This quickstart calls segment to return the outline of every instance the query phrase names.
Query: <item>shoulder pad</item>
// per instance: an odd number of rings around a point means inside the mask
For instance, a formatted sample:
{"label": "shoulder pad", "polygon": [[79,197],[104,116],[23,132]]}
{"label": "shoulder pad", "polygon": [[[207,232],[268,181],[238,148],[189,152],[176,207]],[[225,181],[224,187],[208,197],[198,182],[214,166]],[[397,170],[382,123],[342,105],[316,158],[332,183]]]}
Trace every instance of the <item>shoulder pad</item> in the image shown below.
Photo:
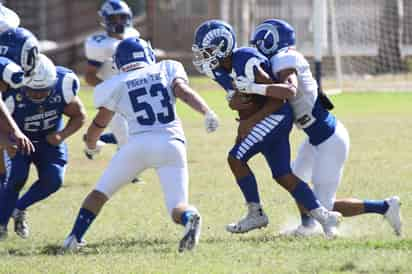
{"label": "shoulder pad", "polygon": [[104,81],[96,86],[94,90],[94,102],[95,108],[105,107],[110,110],[115,111],[115,107],[119,99],[120,92],[118,92],[119,87],[122,82],[122,78],[124,77],[124,74],[118,74],[109,79]]}
{"label": "shoulder pad", "polygon": [[56,84],[57,85],[56,89],[61,91],[61,92],[63,96],[65,104],[69,104],[77,94],[79,92],[80,86],[80,82],[78,78],[75,73],[71,70],[64,67],[58,66],[56,67],[58,80]]}
{"label": "shoulder pad", "polygon": [[132,27],[128,27],[130,28],[126,28],[124,36],[124,39],[132,37],[135,37],[139,38],[140,36],[140,32],[134,28]]}
{"label": "shoulder pad", "polygon": [[15,63],[9,59],[5,57],[0,57],[0,79],[10,85],[11,88],[18,88],[22,85],[23,81],[24,73],[20,66]]}
{"label": "shoulder pad", "polygon": [[160,62],[161,69],[165,71],[168,78],[168,82],[171,84],[174,80],[179,78],[184,80],[184,81],[188,83],[189,81],[187,74],[183,66],[180,62],[173,60],[165,60]]}
{"label": "shoulder pad", "polygon": [[293,49],[286,49],[271,57],[270,61],[272,69],[273,74],[275,74],[279,72],[280,71],[287,69],[297,69],[302,66],[309,66],[309,64],[302,54],[297,51]]}

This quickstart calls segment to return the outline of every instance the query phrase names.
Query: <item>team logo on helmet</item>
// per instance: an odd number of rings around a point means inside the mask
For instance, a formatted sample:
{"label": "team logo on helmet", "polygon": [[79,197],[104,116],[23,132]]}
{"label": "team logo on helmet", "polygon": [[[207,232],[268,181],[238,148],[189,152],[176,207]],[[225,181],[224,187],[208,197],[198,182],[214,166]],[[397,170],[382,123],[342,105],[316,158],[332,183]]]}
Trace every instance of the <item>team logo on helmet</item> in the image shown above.
{"label": "team logo on helmet", "polygon": [[263,23],[257,27],[255,31],[254,36],[257,41],[256,42],[257,47],[265,54],[270,54],[274,52],[275,52],[279,45],[279,33],[277,27],[271,24],[267,23]]}
{"label": "team logo on helmet", "polygon": [[214,44],[214,40],[221,40],[219,44],[215,46],[219,47],[219,51],[216,52],[217,57],[221,58],[225,57],[229,54],[233,47],[235,42],[230,31],[224,28],[215,28],[217,29],[213,29],[206,34],[202,42],[202,47],[206,48],[209,47]]}

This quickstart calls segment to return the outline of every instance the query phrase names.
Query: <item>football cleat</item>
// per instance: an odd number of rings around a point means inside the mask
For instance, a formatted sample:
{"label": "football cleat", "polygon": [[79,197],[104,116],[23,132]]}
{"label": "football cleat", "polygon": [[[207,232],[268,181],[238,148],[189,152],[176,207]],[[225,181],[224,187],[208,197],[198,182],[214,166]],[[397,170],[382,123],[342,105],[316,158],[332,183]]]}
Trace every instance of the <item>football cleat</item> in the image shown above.
{"label": "football cleat", "polygon": [[17,209],[14,209],[12,216],[14,220],[14,230],[17,235],[22,238],[25,239],[29,237],[29,227],[26,220],[26,211],[24,210],[20,210],[16,208]]}
{"label": "football cleat", "polygon": [[0,225],[0,241],[2,241],[6,239],[8,235],[7,228],[6,226],[2,225]]}
{"label": "football cleat", "polygon": [[193,213],[195,214],[191,215],[188,221],[185,226],[184,237],[180,240],[179,245],[178,251],[182,253],[185,249],[187,250],[191,250],[198,244],[200,236],[201,230],[201,217],[199,213]]}
{"label": "football cleat", "polygon": [[233,233],[245,233],[251,230],[265,227],[268,225],[269,221],[267,216],[264,212],[260,204],[256,203],[249,203],[248,206],[248,214],[236,223],[232,223],[227,225],[226,228],[227,231]]}
{"label": "football cleat", "polygon": [[385,200],[389,206],[388,209],[384,215],[384,217],[389,223],[397,236],[401,236],[402,234],[402,220],[400,212],[400,208],[401,202],[400,204],[400,199],[398,196],[394,196]]}
{"label": "football cleat", "polygon": [[340,224],[342,218],[342,214],[338,212],[332,211],[330,211],[323,207],[319,207],[310,211],[310,215],[320,223],[327,238],[331,239],[335,238],[339,236],[338,228]]}
{"label": "football cleat", "polygon": [[65,240],[62,247],[62,251],[65,252],[76,252],[80,250],[80,248],[81,248],[86,245],[86,243],[83,239],[79,242],[74,235],[69,235]]}

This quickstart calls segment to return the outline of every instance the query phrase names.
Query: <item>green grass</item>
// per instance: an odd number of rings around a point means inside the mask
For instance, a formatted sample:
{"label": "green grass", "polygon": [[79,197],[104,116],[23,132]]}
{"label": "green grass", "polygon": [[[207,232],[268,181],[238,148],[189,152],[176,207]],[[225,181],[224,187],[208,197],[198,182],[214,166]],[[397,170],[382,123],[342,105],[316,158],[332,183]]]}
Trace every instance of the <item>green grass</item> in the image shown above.
{"label": "green grass", "polygon": [[[183,121],[188,141],[188,151],[190,175],[190,201],[200,209],[204,223],[200,245],[194,252],[181,254],[177,253],[177,244],[183,229],[173,224],[167,214],[157,177],[151,170],[142,174],[146,184],[140,185],[127,185],[108,203],[86,235],[88,246],[78,255],[58,255],[59,247],[71,228],[80,205],[85,196],[93,187],[115,149],[109,147],[94,161],[86,160],[82,153],[81,135],[85,129],[69,140],[70,156],[64,187],[49,199],[30,208],[29,219],[32,234],[29,240],[22,240],[12,233],[11,224],[8,240],[0,243],[0,273],[303,273],[412,273],[412,220],[412,157],[411,153],[412,141],[412,93],[345,93],[331,97],[336,106],[335,113],[349,130],[351,138],[351,152],[337,197],[349,197],[379,199],[398,193],[403,201],[404,238],[400,239],[394,236],[389,226],[377,214],[345,219],[342,227],[343,237],[333,241],[316,238],[302,240],[279,238],[277,232],[298,222],[298,213],[292,200],[270,177],[269,170],[260,155],[251,161],[257,177],[264,206],[270,218],[270,225],[265,229],[238,236],[226,233],[224,227],[227,223],[238,219],[245,211],[243,199],[226,164],[226,155],[234,140],[236,127],[235,116],[226,106],[223,92],[204,78],[193,78],[192,83],[221,117],[221,126],[215,134],[205,134],[202,117],[179,103],[178,112]],[[81,96],[89,112],[89,120],[94,114],[90,90],[83,90]],[[304,135],[294,129],[292,136],[292,147],[294,154]],[[35,174],[33,169],[30,183]]]}

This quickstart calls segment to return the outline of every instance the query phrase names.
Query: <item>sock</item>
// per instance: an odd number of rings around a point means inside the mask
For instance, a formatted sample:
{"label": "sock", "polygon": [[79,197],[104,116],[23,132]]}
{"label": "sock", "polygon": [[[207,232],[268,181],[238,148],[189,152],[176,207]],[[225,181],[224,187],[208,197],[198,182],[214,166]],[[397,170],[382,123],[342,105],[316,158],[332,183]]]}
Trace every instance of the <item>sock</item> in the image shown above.
{"label": "sock", "polygon": [[183,212],[181,216],[181,223],[184,227],[186,225],[190,218],[195,212],[192,210],[187,210]]}
{"label": "sock", "polygon": [[19,193],[14,190],[13,190],[5,188],[0,190],[0,224],[3,225],[7,226],[11,216],[15,207],[16,202],[18,198]]}
{"label": "sock", "polygon": [[247,203],[252,203],[250,202],[256,203],[260,203],[260,199],[258,191],[257,183],[255,177],[253,173],[250,173],[250,174],[238,180],[237,181],[238,184],[240,188]]}
{"label": "sock", "polygon": [[107,144],[117,144],[117,141],[113,133],[104,133],[106,134],[102,134],[99,139],[103,142]]}
{"label": "sock", "polygon": [[59,189],[61,184],[53,184],[51,183],[47,185],[40,183],[40,181],[36,181],[24,195],[18,200],[16,204],[16,208],[20,210],[24,210],[35,203],[42,200],[46,198],[55,192]]}
{"label": "sock", "polygon": [[301,204],[309,211],[310,211],[319,207],[320,207],[320,203],[319,203],[310,187],[304,182],[303,181],[299,181],[299,182],[295,188],[291,193],[291,194],[297,202]]}
{"label": "sock", "polygon": [[87,209],[83,208],[81,208],[78,215],[76,219],[72,230],[70,234],[75,236],[78,242],[80,242],[91,224],[95,218],[96,216],[95,214]]}
{"label": "sock", "polygon": [[308,215],[304,213],[301,213],[301,224],[306,227],[314,226],[315,225],[315,221],[314,218],[313,218]]}
{"label": "sock", "polygon": [[386,201],[382,200],[365,200],[363,201],[364,205],[365,213],[372,213],[385,214],[389,207],[389,206]]}

